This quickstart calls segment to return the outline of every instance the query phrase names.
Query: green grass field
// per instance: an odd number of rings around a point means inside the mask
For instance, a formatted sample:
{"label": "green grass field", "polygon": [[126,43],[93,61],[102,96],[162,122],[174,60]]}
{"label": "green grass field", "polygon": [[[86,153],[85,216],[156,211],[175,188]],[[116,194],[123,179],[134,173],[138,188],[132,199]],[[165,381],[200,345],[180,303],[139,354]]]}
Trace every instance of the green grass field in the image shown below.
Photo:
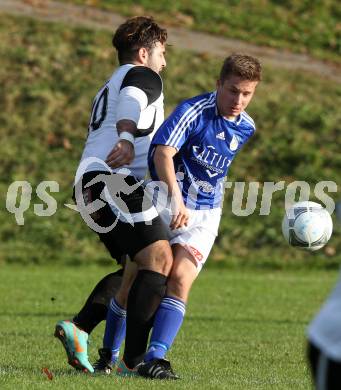
{"label": "green grass field", "polygon": [[[77,373],[67,365],[63,350],[59,342],[52,336],[55,322],[60,319],[70,318],[80,307],[86,295],[98,279],[110,271],[110,267],[1,266],[0,294],[2,298],[0,313],[0,389],[41,389],[45,388],[64,389],[98,389],[123,387],[130,389],[158,388],[194,389],[309,389],[310,380],[304,354],[305,346],[304,332],[309,321],[324,299],[337,277],[336,271],[243,271],[227,270],[223,272],[214,268],[203,270],[193,289],[184,324],[169,357],[182,380],[175,383],[150,382],[143,379],[122,379],[115,376],[105,377],[94,377]],[[96,358],[96,352],[101,343],[103,324],[91,336],[90,353],[91,362]],[[54,376],[51,383],[41,371],[42,367],[48,367]]]}
{"label": "green grass field", "polygon": [[[110,388],[149,389],[310,389],[310,380],[305,358],[305,328],[335,282],[341,257],[341,225],[335,224],[333,237],[324,250],[309,254],[288,247],[279,230],[283,212],[284,193],[277,193],[269,216],[236,217],[231,211],[231,194],[227,193],[220,231],[208,265],[194,286],[183,327],[169,356],[182,381],[174,383],[151,382],[144,380],[89,376],[77,373],[67,365],[64,351],[53,335],[55,321],[72,317],[100,277],[111,271],[106,253],[78,216],[62,205],[70,202],[73,178],[84,142],[92,99],[100,84],[110,75],[115,64],[110,33],[0,14],[0,52],[2,63],[0,70],[0,125],[3,135],[0,147],[0,389],[105,389]],[[340,182],[341,162],[339,134],[341,88],[338,84],[309,73],[264,66],[264,77],[249,111],[258,125],[257,135],[245,148],[228,178],[232,181],[284,181],[305,180],[313,186],[320,180]],[[336,0],[310,2],[267,0],[231,1],[138,1],[113,2],[108,0],[66,0],[73,3],[93,5],[128,15],[150,12],[160,21],[268,46],[306,53],[319,58],[339,62],[340,12]],[[168,67],[164,74],[167,115],[182,99],[214,88],[221,60],[209,56],[184,52],[172,46],[167,57]],[[15,180],[28,180],[33,186],[32,202],[25,216],[25,226],[17,226],[13,215],[4,208],[8,186]],[[34,192],[41,180],[56,180],[60,185],[59,193],[52,194],[58,202],[58,212],[49,218],[38,218],[33,212],[34,203],[41,203]],[[102,323],[91,337],[90,360],[95,361],[104,327]],[[54,375],[52,382],[40,371],[47,366]],[[335,201],[340,198],[340,192],[330,194]]]}

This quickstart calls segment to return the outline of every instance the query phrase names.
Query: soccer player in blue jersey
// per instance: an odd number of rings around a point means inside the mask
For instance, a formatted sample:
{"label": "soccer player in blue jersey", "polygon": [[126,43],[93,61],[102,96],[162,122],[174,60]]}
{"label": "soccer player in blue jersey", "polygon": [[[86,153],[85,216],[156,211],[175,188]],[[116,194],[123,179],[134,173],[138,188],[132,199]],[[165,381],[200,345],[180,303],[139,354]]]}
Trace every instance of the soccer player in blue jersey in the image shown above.
{"label": "soccer player in blue jersey", "polygon": [[217,90],[187,100],[180,104],[162,125],[154,135],[149,153],[149,167],[152,179],[166,183],[172,204],[160,211],[161,219],[169,225],[169,238],[174,257],[172,269],[167,284],[167,290],[157,312],[148,350],[138,370],[139,374],[146,377],[158,377],[160,371],[159,367],[176,336],[182,324],[191,287],[208,256],[218,232],[223,194],[223,182],[233,160],[242,147],[255,132],[255,123],[245,111],[253,96],[257,85],[261,78],[261,66],[258,60],[246,55],[234,54],[224,61],[217,84]]}
{"label": "soccer player in blue jersey", "polygon": [[[218,231],[220,221],[224,179],[234,158],[244,144],[253,134],[255,130],[254,122],[245,111],[253,96],[256,87],[261,78],[261,67],[258,60],[250,56],[235,54],[225,60],[218,79],[216,91],[189,99],[180,104],[165,122],[161,126],[153,138],[149,152],[149,166],[152,179],[156,182],[161,181],[165,183],[171,198],[170,203],[164,208],[157,207],[161,218],[168,228],[168,238],[172,247],[174,258],[173,267],[168,279],[166,293],[156,313],[149,347],[142,364],[136,369],[141,376],[162,379],[176,379],[165,356],[174,341],[183,321],[190,289],[200,270],[208,257]],[[107,339],[107,346],[114,342],[118,349],[117,340]],[[113,324],[108,320],[107,326]]]}

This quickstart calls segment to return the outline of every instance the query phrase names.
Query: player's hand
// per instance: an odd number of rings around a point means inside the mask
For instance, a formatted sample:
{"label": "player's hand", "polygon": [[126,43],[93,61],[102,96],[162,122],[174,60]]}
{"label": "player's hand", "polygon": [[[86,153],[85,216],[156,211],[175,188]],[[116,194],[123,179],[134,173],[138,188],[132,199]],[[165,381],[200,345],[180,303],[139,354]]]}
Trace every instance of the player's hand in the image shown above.
{"label": "player's hand", "polygon": [[112,168],[118,168],[124,165],[129,165],[133,160],[135,156],[134,147],[132,143],[126,140],[120,140],[111,151],[108,155],[105,162]]}
{"label": "player's hand", "polygon": [[171,210],[173,215],[171,220],[170,225],[171,230],[178,229],[184,226],[188,226],[189,214],[189,210],[186,208],[182,199],[178,199],[173,201],[172,202],[172,206]]}

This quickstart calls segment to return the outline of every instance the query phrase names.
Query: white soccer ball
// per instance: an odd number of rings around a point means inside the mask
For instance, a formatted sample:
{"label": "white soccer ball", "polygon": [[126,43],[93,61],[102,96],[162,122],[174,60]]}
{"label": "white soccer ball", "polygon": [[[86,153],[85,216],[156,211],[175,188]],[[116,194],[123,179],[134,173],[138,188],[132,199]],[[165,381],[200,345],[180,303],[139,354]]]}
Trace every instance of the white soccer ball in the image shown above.
{"label": "white soccer ball", "polygon": [[285,213],[282,223],[282,231],[285,238],[290,245],[296,247],[307,250],[314,251],[323,247],[329,240],[331,236],[333,227],[332,219],[328,211],[319,204],[311,201],[304,201],[293,204]]}

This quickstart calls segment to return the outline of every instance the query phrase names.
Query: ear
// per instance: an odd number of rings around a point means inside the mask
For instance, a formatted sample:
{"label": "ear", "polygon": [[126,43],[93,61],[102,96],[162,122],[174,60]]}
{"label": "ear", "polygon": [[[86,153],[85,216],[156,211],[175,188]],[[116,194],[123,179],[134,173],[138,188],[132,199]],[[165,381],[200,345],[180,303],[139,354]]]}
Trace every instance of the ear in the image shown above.
{"label": "ear", "polygon": [[141,64],[146,65],[149,57],[149,54],[146,48],[142,47],[141,47],[138,52],[138,60]]}
{"label": "ear", "polygon": [[221,80],[219,79],[217,79],[216,84],[217,90],[220,86],[221,88],[222,83],[221,85]]}

